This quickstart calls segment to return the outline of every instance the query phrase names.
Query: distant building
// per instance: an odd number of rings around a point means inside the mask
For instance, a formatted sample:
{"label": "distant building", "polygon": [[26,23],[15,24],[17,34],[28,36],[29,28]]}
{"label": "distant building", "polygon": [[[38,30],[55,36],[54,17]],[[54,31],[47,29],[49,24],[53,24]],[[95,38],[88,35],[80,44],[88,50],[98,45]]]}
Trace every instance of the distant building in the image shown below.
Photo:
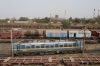
{"label": "distant building", "polygon": [[29,23],[29,21],[16,21],[13,23]]}
{"label": "distant building", "polygon": [[55,18],[58,19],[59,17],[59,15],[55,15]]}
{"label": "distant building", "polygon": [[10,21],[6,21],[9,23],[10,23]]}
{"label": "distant building", "polygon": [[32,23],[36,23],[38,22],[34,22]]}
{"label": "distant building", "polygon": [[53,23],[55,22],[50,22]]}

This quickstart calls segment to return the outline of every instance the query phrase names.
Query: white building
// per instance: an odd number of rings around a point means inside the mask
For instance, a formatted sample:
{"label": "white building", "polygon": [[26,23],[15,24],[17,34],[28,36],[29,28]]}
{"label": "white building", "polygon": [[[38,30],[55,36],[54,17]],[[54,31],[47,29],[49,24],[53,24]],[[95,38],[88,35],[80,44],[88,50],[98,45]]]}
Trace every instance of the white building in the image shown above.
{"label": "white building", "polygon": [[29,23],[29,21],[16,21],[13,23]]}

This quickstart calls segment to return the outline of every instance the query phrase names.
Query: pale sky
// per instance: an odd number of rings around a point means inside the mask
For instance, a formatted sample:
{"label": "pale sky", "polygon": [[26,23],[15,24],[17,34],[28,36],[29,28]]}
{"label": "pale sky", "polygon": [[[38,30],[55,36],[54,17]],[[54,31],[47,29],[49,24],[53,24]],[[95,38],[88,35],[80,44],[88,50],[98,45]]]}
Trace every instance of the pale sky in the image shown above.
{"label": "pale sky", "polygon": [[50,17],[50,13],[53,18],[55,15],[59,15],[59,18],[64,18],[65,16],[65,9],[66,11],[66,19],[70,18],[68,17],[76,18],[74,17],[81,18],[92,18],[93,16],[94,8],[95,10],[95,15],[96,17],[98,13],[98,9],[100,9],[100,0],[0,0],[0,18],[11,18],[13,17],[18,18],[22,16],[28,17],[31,18],[36,18],[40,17],[38,18]]}

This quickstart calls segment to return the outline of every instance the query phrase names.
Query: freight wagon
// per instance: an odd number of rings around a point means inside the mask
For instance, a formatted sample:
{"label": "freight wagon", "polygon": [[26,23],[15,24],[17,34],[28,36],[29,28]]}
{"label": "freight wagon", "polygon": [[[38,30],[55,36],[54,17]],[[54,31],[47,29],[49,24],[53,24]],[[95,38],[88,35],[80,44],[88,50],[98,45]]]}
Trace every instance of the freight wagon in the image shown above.
{"label": "freight wagon", "polygon": [[[70,29],[58,30],[57,29],[55,30],[51,29],[53,30],[48,30],[50,29],[46,30],[13,30],[12,33],[12,38],[17,38],[15,39],[22,38],[84,38],[84,36],[85,34],[85,38],[91,38],[91,31],[89,30],[85,30],[85,33],[83,30],[73,29],[75,30]],[[2,39],[3,38],[8,39],[6,38],[11,38],[11,32],[9,31],[7,32],[0,32],[0,38]]]}

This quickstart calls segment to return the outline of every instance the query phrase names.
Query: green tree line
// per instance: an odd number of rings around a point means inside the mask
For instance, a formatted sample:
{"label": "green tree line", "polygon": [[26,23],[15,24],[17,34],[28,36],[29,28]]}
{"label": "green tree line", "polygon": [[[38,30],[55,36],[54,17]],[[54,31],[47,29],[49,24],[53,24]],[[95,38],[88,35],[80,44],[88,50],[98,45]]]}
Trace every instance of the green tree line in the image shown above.
{"label": "green tree line", "polygon": [[8,21],[12,22],[17,21],[28,21],[40,23],[49,23],[53,22],[54,23],[61,22],[62,23],[62,27],[65,27],[63,28],[68,27],[72,24],[100,24],[100,17],[92,18],[87,18],[89,19],[85,18],[74,18],[70,17],[69,19],[64,19],[58,18],[60,19],[55,18],[51,18],[47,17],[43,18],[33,18],[29,19],[28,17],[21,17],[18,19],[17,20],[14,16],[13,18],[9,19],[11,18],[1,19],[0,18],[0,23],[7,23]]}

